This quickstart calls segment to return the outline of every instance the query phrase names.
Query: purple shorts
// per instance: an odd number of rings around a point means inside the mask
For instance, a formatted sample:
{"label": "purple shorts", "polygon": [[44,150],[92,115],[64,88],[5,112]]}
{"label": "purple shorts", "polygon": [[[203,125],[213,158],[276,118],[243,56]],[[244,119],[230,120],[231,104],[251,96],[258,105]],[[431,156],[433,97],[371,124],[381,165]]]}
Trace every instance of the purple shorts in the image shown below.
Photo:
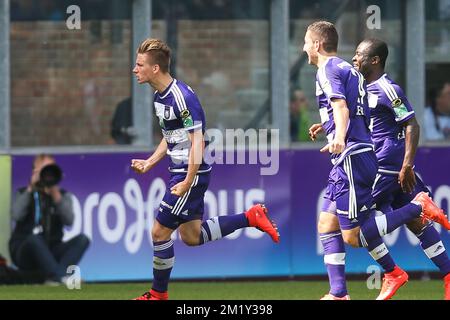
{"label": "purple shorts", "polygon": [[338,165],[333,167],[329,175],[322,211],[336,214],[340,222],[341,229],[348,230],[360,226],[374,207],[374,201],[372,195],[372,188],[378,169],[377,159],[373,151],[367,151],[365,152],[349,155]]}
{"label": "purple shorts", "polygon": [[191,188],[181,197],[172,194],[170,189],[176,184],[184,180],[186,175],[187,174],[172,174],[167,188],[159,209],[156,219],[161,225],[171,229],[177,229],[179,225],[193,220],[202,220],[204,211],[204,195],[208,187],[210,179],[210,173],[206,173],[202,174],[197,174],[195,177]]}
{"label": "purple shorts", "polygon": [[391,174],[379,173],[376,178],[372,193],[378,210],[384,212],[388,212],[402,207],[410,203],[419,192],[428,192],[432,197],[431,193],[416,173],[416,186],[412,193],[408,194],[403,192],[399,183],[398,182],[398,175]]}

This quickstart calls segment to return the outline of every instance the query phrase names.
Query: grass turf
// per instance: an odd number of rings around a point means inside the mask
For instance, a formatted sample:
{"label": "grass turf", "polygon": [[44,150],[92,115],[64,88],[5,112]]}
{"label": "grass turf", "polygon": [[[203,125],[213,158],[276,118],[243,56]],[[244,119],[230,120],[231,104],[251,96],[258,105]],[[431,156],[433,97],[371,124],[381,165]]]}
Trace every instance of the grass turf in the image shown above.
{"label": "grass turf", "polygon": [[[174,282],[170,284],[170,300],[318,300],[328,289],[328,283],[324,281],[252,281],[236,282]],[[112,299],[129,300],[148,290],[149,284],[145,283],[119,283],[97,284],[83,283],[80,290],[70,290],[63,286],[55,287],[40,285],[28,285],[0,286],[0,300],[13,299],[19,299],[28,300],[32,299],[47,300],[108,300]],[[399,290],[393,300],[443,300],[443,282],[438,280],[423,281],[415,280],[409,282]],[[348,281],[348,289],[353,300],[374,300],[378,293],[378,289],[368,290],[365,281]]]}

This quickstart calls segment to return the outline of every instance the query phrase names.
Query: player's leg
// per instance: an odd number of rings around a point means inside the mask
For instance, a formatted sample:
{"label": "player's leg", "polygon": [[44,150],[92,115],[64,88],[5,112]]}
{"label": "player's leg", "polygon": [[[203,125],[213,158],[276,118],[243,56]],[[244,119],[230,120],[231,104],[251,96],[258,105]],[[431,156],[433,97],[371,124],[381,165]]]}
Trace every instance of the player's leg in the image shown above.
{"label": "player's leg", "polygon": [[319,217],[318,226],[318,230],[324,253],[324,263],[327,270],[330,286],[330,292],[321,299],[325,300],[344,300],[349,299],[346,283],[345,272],[345,248],[338,220],[335,214],[335,203],[325,198],[325,202]]}
{"label": "player's leg", "polygon": [[219,240],[238,229],[249,227],[249,224],[243,212],[242,214],[238,214],[226,216],[222,216],[214,217],[203,222],[200,220],[192,220],[185,223],[181,224],[179,229],[181,238],[187,245],[192,246],[202,245],[208,242]]}
{"label": "player's leg", "polygon": [[366,240],[360,237],[361,230],[366,222],[370,220],[370,216],[373,214],[374,202],[372,195],[372,188],[376,175],[378,167],[376,158],[374,152],[366,152],[360,154],[350,155],[346,157],[341,166],[338,167],[340,176],[338,187],[339,192],[336,195],[336,201],[337,211],[343,237],[345,242],[355,247],[362,246],[366,248],[375,261],[377,261],[383,268],[386,271],[381,292],[377,299],[390,299],[401,286],[406,282],[408,278],[407,274],[396,265],[380,236]]}
{"label": "player's leg", "polygon": [[435,221],[443,225],[445,228],[450,230],[450,224],[443,212],[424,192],[420,192],[409,204],[395,210],[388,212],[384,212],[379,215],[375,215],[369,218],[364,225],[361,225],[361,232],[363,237],[367,240],[378,238],[390,233],[399,227],[417,218],[422,217],[423,220]]}
{"label": "player's leg", "polygon": [[[408,229],[420,240],[420,244],[425,254],[439,269],[444,278],[445,286],[445,298],[450,300],[450,260],[440,235],[431,222],[427,221],[424,223],[421,218],[417,218],[407,223]],[[420,192],[427,192],[431,194],[430,192],[421,179],[416,174],[416,181],[417,183],[414,191],[412,194],[400,193],[393,203],[394,208],[400,207],[409,202]]]}
{"label": "player's leg", "polygon": [[338,216],[343,236],[344,242],[354,247],[364,247],[368,250],[370,255],[381,265],[386,272],[390,272],[394,270],[395,264],[380,236],[376,237],[372,237],[368,240],[360,237],[360,233],[366,223],[371,219],[374,206],[374,200],[372,194],[372,188],[377,175],[378,166],[376,157],[373,152],[366,152],[347,156],[341,165],[337,167],[340,179],[338,185],[339,192],[336,195],[336,203]]}
{"label": "player's leg", "polygon": [[340,177],[335,167],[330,172],[328,179],[328,183],[324,197],[324,201],[319,215],[317,228],[319,236],[324,252],[324,263],[327,270],[330,286],[330,292],[321,298],[323,300],[338,300],[349,299],[346,283],[345,272],[345,260],[346,252],[340,228],[339,222],[336,216],[336,204],[335,200],[336,182]]}
{"label": "player's leg", "polygon": [[[250,225],[247,214],[253,210],[261,210],[261,215],[264,214],[261,205],[255,205],[245,213],[226,216],[217,216],[202,222],[198,219],[188,221],[181,224],[179,228],[180,235],[183,242],[190,246],[202,245],[208,242],[219,240],[237,230],[243,228],[250,227]],[[277,229],[276,224],[271,221],[271,227],[273,227],[276,232]]]}
{"label": "player's leg", "polygon": [[153,280],[151,290],[145,293],[134,300],[168,300],[168,287],[170,276],[174,263],[175,258],[174,255],[173,240],[171,240],[171,235],[174,230],[163,225],[155,218],[152,229],[153,249]]}
{"label": "player's leg", "polygon": [[399,188],[396,175],[380,175],[377,179],[373,189],[373,195],[377,204],[378,210],[382,210],[382,214],[372,216],[361,228],[364,239],[373,239],[390,233],[399,227],[415,219],[422,217],[423,220],[432,220],[441,223],[445,228],[450,228],[450,224],[443,213],[425,192],[420,192],[414,196],[402,202],[402,206],[397,205],[395,210],[391,210],[391,205],[393,205],[394,201],[398,202],[400,197],[404,195]]}
{"label": "player's leg", "polygon": [[180,217],[181,222],[179,231],[182,239],[187,245],[194,246],[221,239],[226,236],[239,229],[249,227],[256,227],[270,235],[275,242],[279,242],[279,237],[276,225],[268,219],[266,208],[259,204],[253,206],[248,211],[244,213],[221,216],[216,216],[201,223],[204,211],[204,195],[209,185],[209,174],[202,174],[196,176],[192,187],[187,193],[185,200],[181,200],[180,205],[175,205],[171,213]]}
{"label": "player's leg", "polygon": [[155,219],[152,228],[153,252],[153,281],[151,290],[145,293],[136,300],[168,300],[168,286],[172,269],[174,265],[175,257],[173,243],[171,239],[171,235],[179,226],[182,221],[178,215],[172,214],[176,204],[180,202],[182,198],[172,194],[170,188],[184,179],[185,175],[172,175],[160,206],[158,214]]}

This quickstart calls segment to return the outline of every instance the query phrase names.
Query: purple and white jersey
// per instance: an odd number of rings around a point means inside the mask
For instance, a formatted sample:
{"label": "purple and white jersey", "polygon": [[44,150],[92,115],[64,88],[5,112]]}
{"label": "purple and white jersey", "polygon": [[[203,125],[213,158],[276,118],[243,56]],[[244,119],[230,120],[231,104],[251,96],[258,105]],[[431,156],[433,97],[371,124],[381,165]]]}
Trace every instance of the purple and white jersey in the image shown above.
{"label": "purple and white jersey", "polygon": [[402,89],[384,73],[381,77],[367,86],[369,104],[371,115],[371,126],[372,136],[375,146],[375,150],[379,165],[379,172],[390,174],[397,174],[401,168],[403,162],[405,149],[404,128],[404,123],[415,116],[414,110],[408,101]]}
{"label": "purple and white jersey", "polygon": [[[154,108],[159,121],[163,136],[167,142],[168,148],[167,153],[171,159],[169,170],[174,173],[187,173],[189,152],[192,143],[189,139],[188,132],[201,129],[205,134],[205,114],[198,98],[192,89],[184,83],[178,80],[174,79],[170,85],[161,93],[156,91],[154,95]],[[210,171],[211,167],[203,161],[198,172],[201,173]]]}
{"label": "purple and white jersey", "polygon": [[362,152],[374,149],[369,128],[370,120],[370,116],[367,98],[366,84],[363,76],[357,71],[347,62],[340,58],[331,56],[325,64],[318,69],[316,77],[316,93],[322,125],[326,133],[329,142],[333,141],[335,134],[335,125],[333,117],[333,110],[330,102],[332,98],[345,99],[349,110],[349,123],[346,135],[346,147],[342,153],[337,155],[331,154],[331,160],[334,165],[337,165],[343,161],[346,156],[356,152]]}

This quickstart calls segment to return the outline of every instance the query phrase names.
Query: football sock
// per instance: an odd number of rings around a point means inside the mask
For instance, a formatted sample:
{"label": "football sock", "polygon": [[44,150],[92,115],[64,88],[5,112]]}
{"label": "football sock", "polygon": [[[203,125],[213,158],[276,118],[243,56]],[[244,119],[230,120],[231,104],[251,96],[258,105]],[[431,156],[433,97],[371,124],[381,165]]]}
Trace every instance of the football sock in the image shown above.
{"label": "football sock", "polygon": [[367,243],[374,239],[378,238],[390,233],[402,225],[411,220],[420,216],[422,210],[421,206],[411,203],[403,207],[390,212],[388,212],[378,216],[372,215],[361,225],[361,231]]}
{"label": "football sock", "polygon": [[360,245],[364,246],[375,261],[387,272],[392,272],[395,267],[395,263],[391,256],[390,257],[389,251],[383,241],[381,237],[376,238],[369,241],[366,241],[360,232]]}
{"label": "football sock", "polygon": [[168,288],[168,284],[170,276],[171,271],[173,267],[175,259],[174,255],[173,240],[169,240],[167,241],[153,242],[154,249],[153,266],[153,282],[152,289],[159,292],[166,292]]}
{"label": "football sock", "polygon": [[214,217],[203,222],[201,226],[201,230],[199,242],[199,246],[207,242],[212,241],[218,240],[239,229],[244,228],[249,226],[249,224],[245,214],[234,214],[236,215],[222,216]]}
{"label": "football sock", "polygon": [[320,233],[320,238],[324,251],[324,262],[327,269],[330,286],[330,294],[331,294],[337,297],[344,297],[347,293],[345,274],[345,248],[343,239],[340,231],[334,231],[336,232]]}
{"label": "football sock", "polygon": [[450,273],[450,260],[446,252],[445,246],[442,242],[439,234],[435,228],[434,228],[432,223],[428,223],[416,236],[420,240],[420,244],[424,252],[427,256],[439,269],[444,276]]}

